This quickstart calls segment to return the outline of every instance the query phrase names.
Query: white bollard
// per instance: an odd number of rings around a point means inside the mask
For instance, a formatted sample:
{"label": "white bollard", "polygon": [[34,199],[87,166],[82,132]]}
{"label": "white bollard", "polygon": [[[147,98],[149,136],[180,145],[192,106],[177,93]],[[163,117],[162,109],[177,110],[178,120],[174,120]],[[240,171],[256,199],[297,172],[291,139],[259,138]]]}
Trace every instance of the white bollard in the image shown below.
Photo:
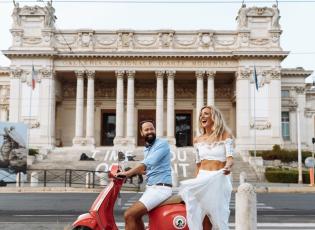
{"label": "white bollard", "polygon": [[22,172],[18,172],[16,175],[16,187],[22,187],[22,180],[23,182],[22,177]]}
{"label": "white bollard", "polygon": [[86,182],[85,186],[86,188],[90,188],[90,186],[92,182],[92,174],[93,173],[90,172],[86,173]]}
{"label": "white bollard", "polygon": [[99,173],[100,181],[100,186],[106,186],[108,184],[108,180],[107,175],[106,173]]}
{"label": "white bollard", "polygon": [[235,230],[256,230],[257,228],[257,217],[256,198],[256,194],[255,187],[252,185],[248,183],[242,183],[238,188],[235,199],[236,199],[235,220]]}
{"label": "white bollard", "polygon": [[240,181],[240,185],[247,182],[247,176],[246,172],[241,172],[240,175],[240,179],[239,177]]}
{"label": "white bollard", "polygon": [[38,172],[33,171],[31,174],[30,183],[31,187],[36,187],[38,186],[39,178]]}
{"label": "white bollard", "polygon": [[171,174],[172,180],[172,186],[174,187],[178,187],[178,174],[176,172],[172,170]]}

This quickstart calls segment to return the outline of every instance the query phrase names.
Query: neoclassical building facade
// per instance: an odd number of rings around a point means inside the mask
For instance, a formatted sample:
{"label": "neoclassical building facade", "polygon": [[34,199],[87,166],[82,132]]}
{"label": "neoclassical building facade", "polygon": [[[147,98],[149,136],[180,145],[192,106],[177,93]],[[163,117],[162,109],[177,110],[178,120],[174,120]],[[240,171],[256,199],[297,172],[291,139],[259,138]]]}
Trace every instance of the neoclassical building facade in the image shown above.
{"label": "neoclassical building facade", "polygon": [[[8,68],[0,68],[1,120],[28,123],[30,130],[30,146],[47,148],[60,147],[78,147],[124,146],[130,148],[142,146],[144,142],[139,133],[138,124],[141,120],[149,119],[155,121],[157,136],[167,138],[172,145],[179,147],[192,145],[193,137],[199,134],[198,117],[200,108],[205,105],[214,105],[221,110],[236,139],[236,145],[239,150],[253,149],[256,142],[257,149],[269,149],[275,144],[294,148],[297,142],[296,131],[297,112],[301,116],[302,141],[303,148],[311,148],[311,139],[314,135],[315,93],[303,82],[312,72],[301,68],[287,69],[281,68],[281,62],[290,53],[281,49],[280,38],[282,32],[279,23],[279,12],[277,7],[254,7],[248,8],[244,5],[238,12],[236,29],[232,31],[210,30],[181,31],[169,30],[140,31],[130,30],[109,31],[88,29],[62,30],[55,28],[54,9],[50,4],[46,7],[34,6],[15,7],[13,12],[12,45],[3,52],[12,62]],[[256,91],[253,75],[255,67],[260,85]],[[32,78],[36,80],[34,89],[32,85]]]}

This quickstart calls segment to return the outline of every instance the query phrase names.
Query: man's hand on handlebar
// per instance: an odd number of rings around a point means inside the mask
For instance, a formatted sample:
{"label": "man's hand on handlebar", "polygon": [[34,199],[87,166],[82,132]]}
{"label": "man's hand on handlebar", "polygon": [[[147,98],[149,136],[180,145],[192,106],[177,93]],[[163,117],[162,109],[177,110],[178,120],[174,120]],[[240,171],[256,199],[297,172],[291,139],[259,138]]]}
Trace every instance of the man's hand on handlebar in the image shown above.
{"label": "man's hand on handlebar", "polygon": [[129,174],[128,176],[128,171],[123,171],[125,172],[119,172],[114,176],[122,178],[131,176]]}

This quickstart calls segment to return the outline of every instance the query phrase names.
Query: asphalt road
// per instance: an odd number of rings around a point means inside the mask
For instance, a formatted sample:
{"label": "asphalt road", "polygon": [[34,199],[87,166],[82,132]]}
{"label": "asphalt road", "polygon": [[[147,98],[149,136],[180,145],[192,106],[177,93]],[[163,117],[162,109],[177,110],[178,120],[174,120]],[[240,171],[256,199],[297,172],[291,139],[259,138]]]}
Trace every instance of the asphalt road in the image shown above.
{"label": "asphalt road", "polygon": [[[87,212],[92,203],[98,194],[94,193],[9,193],[11,194],[0,193],[0,229],[5,229],[9,230],[18,229],[64,229],[72,223],[78,215]],[[257,194],[257,205],[258,221],[263,227],[263,223],[283,225],[284,226],[289,223],[293,226],[298,226],[304,223],[312,227],[291,228],[287,227],[281,228],[271,228],[274,229],[315,229],[315,203],[314,194],[266,194]],[[123,212],[128,207],[142,195],[139,193],[122,193],[122,198],[121,205],[116,205],[114,211],[116,220],[121,226],[123,223]],[[232,200],[230,205],[231,209],[230,223],[235,223],[235,199],[233,194]],[[264,227],[258,229],[272,229]]]}

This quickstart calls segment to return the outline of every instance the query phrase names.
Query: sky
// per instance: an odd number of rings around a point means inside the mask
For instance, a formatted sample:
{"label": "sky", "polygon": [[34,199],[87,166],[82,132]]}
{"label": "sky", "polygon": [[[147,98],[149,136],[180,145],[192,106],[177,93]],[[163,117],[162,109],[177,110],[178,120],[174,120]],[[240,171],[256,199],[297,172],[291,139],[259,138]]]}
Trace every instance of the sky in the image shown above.
{"label": "sky", "polygon": [[[57,18],[56,25],[56,29],[80,29],[85,28],[103,30],[116,30],[123,29],[146,30],[164,29],[183,30],[196,30],[200,29],[223,30],[235,30],[237,25],[235,20],[238,10],[241,6],[242,1],[236,0],[202,0],[198,1],[190,0],[174,0],[170,1],[162,0],[140,0],[136,1],[130,0],[123,1],[119,0],[114,1],[100,0],[89,1],[87,0],[55,0],[53,4]],[[282,67],[289,68],[302,67],[307,70],[315,70],[315,31],[314,22],[315,0],[302,1],[296,0],[279,0],[278,4],[281,16],[280,23],[283,32],[281,36],[281,45],[284,51],[290,51],[289,55],[282,63]],[[10,30],[12,21],[11,16],[13,9],[12,1],[0,0],[0,50],[7,50],[11,44],[11,37]],[[258,6],[266,6],[271,7],[277,1],[259,0],[254,1],[244,1],[247,7]],[[43,5],[44,3],[37,1],[26,2],[29,0],[20,1],[16,0],[21,6],[26,5]],[[10,66],[10,61],[0,53],[0,66]],[[315,73],[305,81],[311,82]]]}

